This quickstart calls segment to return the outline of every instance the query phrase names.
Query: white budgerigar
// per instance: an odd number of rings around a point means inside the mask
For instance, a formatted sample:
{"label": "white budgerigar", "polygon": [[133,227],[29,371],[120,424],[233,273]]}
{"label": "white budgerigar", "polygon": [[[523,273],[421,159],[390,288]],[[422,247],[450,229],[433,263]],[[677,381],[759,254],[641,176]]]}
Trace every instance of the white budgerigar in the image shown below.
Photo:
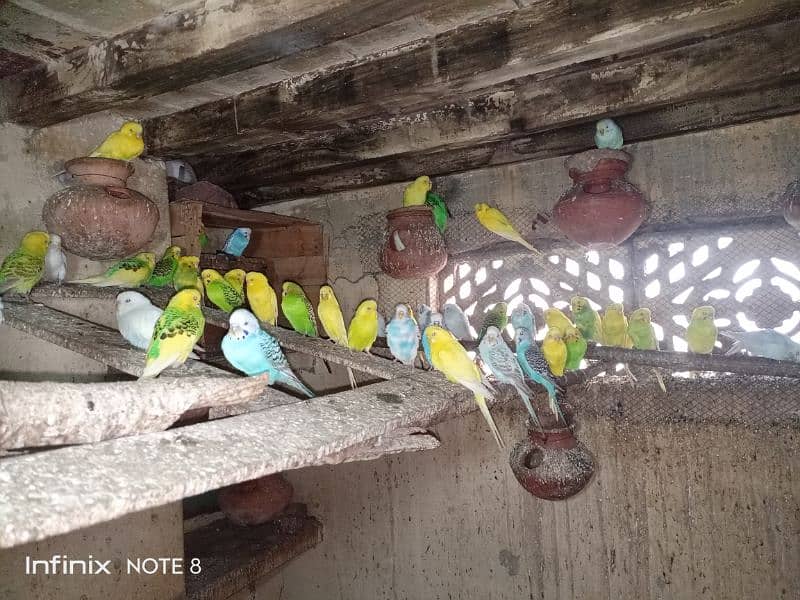
{"label": "white budgerigar", "polygon": [[469,341],[476,340],[471,331],[468,319],[462,310],[458,305],[452,303],[444,304],[443,311],[444,327],[454,335],[459,340],[463,341],[465,340]]}
{"label": "white budgerigar", "polygon": [[60,235],[49,233],[50,241],[45,257],[45,261],[43,279],[47,281],[60,283],[63,282],[66,276],[66,257],[61,246],[61,240]]}
{"label": "white budgerigar", "polygon": [[146,350],[150,344],[155,326],[163,311],[152,304],[148,298],[138,292],[132,291],[127,291],[119,294],[116,300],[116,313],[118,329],[123,337],[133,346],[140,349]]}

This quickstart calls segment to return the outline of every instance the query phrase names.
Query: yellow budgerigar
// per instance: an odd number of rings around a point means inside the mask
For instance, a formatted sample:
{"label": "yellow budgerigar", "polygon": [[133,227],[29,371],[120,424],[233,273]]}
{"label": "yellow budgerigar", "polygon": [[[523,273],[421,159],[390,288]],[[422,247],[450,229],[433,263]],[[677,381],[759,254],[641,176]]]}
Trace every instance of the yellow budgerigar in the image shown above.
{"label": "yellow budgerigar", "polygon": [[714,322],[715,316],[715,309],[711,306],[702,306],[693,309],[691,320],[686,331],[686,340],[690,351],[694,353],[705,354],[711,354],[715,346],[717,339],[718,330]]}
{"label": "yellow budgerigar", "polygon": [[273,326],[277,325],[278,311],[278,303],[276,293],[263,273],[253,271],[246,273],[246,294],[249,305],[256,317],[261,323],[265,323]]}
{"label": "yellow budgerigar", "polygon": [[90,155],[92,157],[100,157],[126,161],[130,161],[141,155],[144,150],[144,142],[142,137],[143,131],[142,125],[136,122],[128,121],[123,124],[118,130],[111,133]]}
{"label": "yellow budgerigar", "polygon": [[430,351],[430,357],[433,367],[444,374],[449,381],[459,384],[470,390],[499,447],[504,448],[505,444],[486,404],[486,398],[493,399],[493,390],[485,383],[480,370],[470,357],[465,349],[452,334],[443,328],[435,325],[430,325],[424,331]]}
{"label": "yellow budgerigar", "polygon": [[564,375],[567,358],[567,348],[560,330],[552,328],[550,328],[541,344],[541,351],[553,375],[560,377]]}
{"label": "yellow budgerigar", "polygon": [[603,337],[604,345],[626,348],[632,348],[633,344],[628,332],[628,322],[624,310],[624,305],[620,303],[615,303],[608,305],[602,317]]}
{"label": "yellow budgerigar", "polygon": [[131,288],[143,285],[149,278],[155,266],[156,258],[152,252],[140,252],[134,256],[117,262],[107,269],[103,274],[69,282],[70,283],[88,284],[98,287],[119,286],[117,287]]}
{"label": "yellow budgerigar", "polygon": [[[349,348],[348,335],[341,309],[333,289],[331,286],[325,285],[320,288],[317,315],[322,325],[323,329],[330,339],[337,344]],[[347,367],[348,378],[352,389],[357,387],[355,378],[351,368]]]}
{"label": "yellow budgerigar", "polygon": [[552,307],[545,310],[544,313],[545,322],[549,329],[558,331],[561,335],[563,339],[568,329],[575,327],[573,323],[559,308]]}
{"label": "yellow budgerigar", "polygon": [[404,191],[403,204],[404,207],[413,206],[421,206],[425,204],[428,192],[432,189],[432,184],[431,179],[427,176],[420,176],[413,182],[406,187]]}
{"label": "yellow budgerigar", "polygon": [[205,294],[204,286],[199,271],[199,257],[195,256],[181,256],[178,260],[178,265],[173,277],[173,286],[176,292],[187,288],[197,289],[201,294],[201,296]]}
{"label": "yellow budgerigar", "polygon": [[541,253],[528,242],[522,236],[508,219],[499,209],[492,207],[486,203],[479,203],[475,205],[475,213],[478,220],[486,229],[506,239],[520,244],[535,254],[541,255]]}
{"label": "yellow budgerigar", "polygon": [[25,235],[17,248],[4,259],[0,268],[0,295],[12,291],[22,294],[28,294],[33,287],[38,283],[44,273],[45,261],[50,240],[48,233],[41,231],[32,231]]}
{"label": "yellow budgerigar", "polygon": [[357,308],[349,326],[347,338],[349,347],[353,350],[358,351],[369,352],[378,335],[378,319],[377,304],[375,300],[368,299],[361,302]]}

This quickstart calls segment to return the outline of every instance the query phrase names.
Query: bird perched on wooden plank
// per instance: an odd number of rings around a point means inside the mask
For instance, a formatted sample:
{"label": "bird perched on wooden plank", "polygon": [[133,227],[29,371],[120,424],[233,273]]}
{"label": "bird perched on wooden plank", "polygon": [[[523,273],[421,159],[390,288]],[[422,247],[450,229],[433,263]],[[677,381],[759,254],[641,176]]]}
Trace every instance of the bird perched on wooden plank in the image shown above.
{"label": "bird perched on wooden plank", "polygon": [[228,237],[223,247],[222,252],[228,255],[236,257],[241,257],[243,253],[249,244],[252,233],[251,229],[247,227],[239,227],[232,231]]}
{"label": "bird perched on wooden plank", "polygon": [[415,206],[420,206],[426,204],[427,195],[432,187],[432,183],[430,177],[426,176],[420,176],[407,186],[404,191],[403,204],[404,207]]}
{"label": "bird perched on wooden plank", "polygon": [[285,316],[294,330],[299,333],[312,337],[318,337],[318,332],[313,307],[301,286],[291,281],[285,281],[282,287],[282,295],[281,308]]}
{"label": "bird perched on wooden plank", "polygon": [[789,336],[770,329],[747,332],[726,331],[721,334],[736,341],[725,354],[730,355],[743,351],[751,355],[785,361],[800,362],[800,344],[792,340]]}
{"label": "bird perched on wooden plank", "polygon": [[[323,330],[332,342],[349,349],[347,328],[346,328],[342,312],[334,291],[331,286],[325,285],[320,288],[317,314],[322,325]],[[352,369],[347,367],[348,378],[352,389],[356,389],[357,385]]]}
{"label": "bird perched on wooden plank", "polygon": [[237,308],[241,307],[245,301],[244,295],[228,281],[217,271],[213,269],[204,269],[201,274],[205,290],[209,300],[218,308],[226,313],[230,313]]}
{"label": "bird perched on wooden plank", "polygon": [[251,309],[261,323],[265,323],[274,326],[277,324],[278,312],[278,303],[276,293],[263,273],[252,271],[247,273],[245,278],[246,284],[246,296]]}
{"label": "bird perched on wooden plank", "polygon": [[602,321],[598,312],[592,308],[588,298],[580,296],[575,296],[571,299],[570,304],[574,323],[580,332],[583,338],[587,341],[602,343]]}
{"label": "bird perched on wooden plank", "polygon": [[419,330],[417,324],[408,306],[404,304],[398,304],[395,308],[394,316],[386,326],[386,336],[389,349],[394,358],[406,365],[413,367],[419,348]]}
{"label": "bird perched on wooden plank", "polygon": [[595,134],[595,142],[598,149],[614,149],[618,150],[622,148],[624,141],[622,132],[619,126],[610,118],[605,118],[597,122]]}
{"label": "bird perched on wooden plank", "polygon": [[564,338],[567,354],[565,370],[570,371],[579,369],[584,356],[587,350],[587,342],[583,337],[577,327],[568,327]]}
{"label": "bird perched on wooden plank", "polygon": [[357,351],[369,352],[377,337],[378,329],[378,314],[376,301],[372,299],[368,299],[361,302],[357,308],[355,314],[351,320],[348,331],[348,340],[349,346],[352,350]]}
{"label": "bird perched on wooden plank", "polygon": [[196,289],[186,289],[176,293],[170,300],[162,315],[158,319],[147,351],[145,367],[141,378],[155,377],[168,367],[175,365],[183,364],[189,356],[194,346],[203,334],[205,320],[201,310],[202,296]]}
{"label": "bird perched on wooden plank", "polygon": [[602,320],[604,345],[626,348],[632,348],[633,344],[628,332],[628,321],[624,311],[624,305],[620,303],[612,303],[606,307]]}
{"label": "bird perched on wooden plank", "polygon": [[503,213],[499,209],[492,207],[486,203],[479,203],[475,205],[475,213],[478,220],[487,230],[506,239],[521,244],[523,247],[538,255],[542,254],[528,242],[522,236]]}
{"label": "bird perched on wooden plank", "polygon": [[505,444],[486,404],[486,399],[494,399],[493,390],[485,383],[477,366],[472,360],[465,349],[451,333],[441,327],[430,325],[425,332],[430,346],[431,362],[435,369],[443,373],[449,381],[457,383],[470,390],[499,447],[504,448]]}
{"label": "bird perched on wooden plank", "polygon": [[560,309],[553,307],[544,310],[544,316],[545,322],[549,329],[555,330],[559,332],[563,338],[568,328],[576,326]]}
{"label": "bird perched on wooden plank", "polygon": [[555,377],[563,377],[567,359],[567,348],[560,330],[549,328],[542,343],[541,351],[547,362],[551,372]]}
{"label": "bird perched on wooden plank", "polygon": [[503,302],[498,302],[489,311],[485,313],[484,317],[478,337],[478,341],[482,340],[489,327],[495,327],[502,333],[509,322],[507,313],[508,307],[507,303]]}
{"label": "bird perched on wooden plank", "polygon": [[118,130],[111,133],[106,138],[90,155],[92,157],[98,157],[107,158],[125,161],[130,161],[136,158],[142,154],[144,150],[144,142],[142,137],[143,131],[141,124],[131,121],[124,123]]}
{"label": "bird perched on wooden plank", "polygon": [[246,275],[245,271],[241,269],[233,269],[226,272],[223,277],[244,299],[245,293],[244,287]]}
{"label": "bird perched on wooden plank", "polygon": [[141,286],[148,280],[155,266],[155,254],[148,252],[141,252],[132,257],[124,259],[115,263],[102,274],[87,278],[72,281],[68,283],[87,284],[99,287],[105,287],[114,286],[126,288],[132,288]]}
{"label": "bird perched on wooden plank", "polygon": [[66,276],[66,257],[61,245],[61,237],[56,234],[49,234],[50,240],[45,259],[43,279],[47,281],[59,283],[63,282]]}
{"label": "bird perched on wooden plank", "polygon": [[427,337],[425,334],[426,329],[432,325],[434,325],[446,329],[444,325],[443,315],[438,312],[431,312],[429,324],[422,331],[421,340],[424,356],[428,364],[431,365],[430,345]]}
{"label": "bird perched on wooden plank", "polygon": [[534,340],[530,331],[524,328],[520,328],[515,331],[516,357],[525,376],[544,387],[548,395],[550,409],[556,417],[565,422],[558,403],[558,387],[547,362]]}
{"label": "bird perched on wooden plank", "polygon": [[173,284],[174,276],[178,266],[178,260],[181,255],[181,247],[173,245],[167,248],[162,257],[155,265],[146,285],[153,287],[163,287]]}
{"label": "bird perched on wooden plank", "polygon": [[13,291],[20,294],[28,294],[33,287],[40,281],[44,272],[45,260],[50,238],[46,232],[40,231],[33,231],[26,234],[21,241],[19,246],[6,257],[0,267],[0,295]]}
{"label": "bird perched on wooden plank", "polygon": [[711,354],[715,346],[718,331],[714,322],[715,316],[715,309],[711,306],[703,306],[694,308],[691,319],[686,331],[686,340],[690,351],[699,354]]}
{"label": "bird perched on wooden plank", "polygon": [[313,399],[314,393],[300,381],[292,371],[276,339],[261,328],[257,319],[251,312],[245,309],[237,309],[229,316],[229,330],[222,340],[221,348],[225,357],[232,366],[250,376],[256,376],[267,373],[269,377],[269,386],[277,383],[285,385],[298,392]]}
{"label": "bird perched on wooden plank", "polygon": [[459,340],[464,340],[471,341],[475,339],[468,320],[462,309],[457,304],[449,303],[444,305],[442,314],[443,316],[444,327],[454,335]]}
{"label": "bird perched on wooden plank", "polygon": [[173,279],[173,286],[176,291],[189,288],[198,290],[202,296],[205,292],[204,287],[199,271],[199,257],[195,256],[183,256],[178,259],[178,264]]}
{"label": "bird perched on wooden plank", "polygon": [[[642,350],[659,350],[659,343],[652,322],[651,311],[647,308],[638,308],[631,313],[628,325],[628,334],[634,348]],[[653,371],[662,392],[666,393],[666,389],[662,376],[656,367]]]}
{"label": "bird perched on wooden plank", "polygon": [[121,335],[133,346],[143,350],[147,350],[152,339],[156,324],[164,311],[151,303],[149,299],[139,292],[131,291],[127,291],[119,293],[115,301],[117,327]]}
{"label": "bird perched on wooden plank", "polygon": [[535,318],[532,310],[529,305],[523,302],[514,308],[511,314],[511,323],[515,331],[518,329],[523,328],[531,332],[535,336],[536,329]]}

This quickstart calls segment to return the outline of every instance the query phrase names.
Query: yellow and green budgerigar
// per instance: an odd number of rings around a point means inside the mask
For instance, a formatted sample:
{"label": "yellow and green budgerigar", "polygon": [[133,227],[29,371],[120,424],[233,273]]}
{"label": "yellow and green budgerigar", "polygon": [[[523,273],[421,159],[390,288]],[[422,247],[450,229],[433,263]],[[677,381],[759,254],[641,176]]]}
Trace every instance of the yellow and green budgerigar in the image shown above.
{"label": "yellow and green budgerigar", "polygon": [[602,336],[602,321],[598,312],[592,308],[591,304],[588,298],[580,296],[574,296],[570,302],[570,306],[575,326],[585,340],[599,343],[603,343]]}
{"label": "yellow and green budgerigar", "polygon": [[245,293],[244,287],[245,283],[246,275],[245,271],[241,269],[234,269],[226,272],[223,277],[232,287],[244,297]]}
{"label": "yellow and green budgerigar", "polygon": [[172,284],[181,254],[181,247],[173,245],[167,248],[162,257],[155,265],[153,270],[146,284],[152,287],[164,287]]}
{"label": "yellow and green budgerigar", "polygon": [[554,376],[559,377],[564,375],[567,359],[567,348],[560,330],[553,328],[549,328],[541,345],[541,352],[547,362],[551,372]]}
{"label": "yellow and green budgerigar", "polygon": [[271,286],[267,278],[263,273],[252,271],[247,273],[245,278],[246,284],[246,296],[251,309],[254,314],[259,321],[273,326],[277,325],[278,311],[278,305],[276,292]]}
{"label": "yellow and green budgerigar", "polygon": [[300,285],[294,282],[288,281],[283,283],[282,290],[281,308],[285,317],[295,331],[304,335],[312,337],[318,337],[318,331],[313,306]]}
{"label": "yellow and green budgerigar", "polygon": [[690,351],[694,353],[703,354],[711,354],[716,344],[718,331],[714,322],[715,316],[715,309],[711,306],[702,306],[694,309],[692,313],[691,319],[686,331],[686,340]]}
{"label": "yellow and green budgerigar", "polygon": [[426,204],[427,195],[432,187],[431,179],[427,176],[420,176],[413,182],[406,187],[404,191],[403,204],[404,207],[415,206],[420,206]]}
{"label": "yellow and green budgerigar", "polygon": [[[644,350],[659,350],[659,343],[652,322],[651,310],[647,308],[638,308],[630,314],[628,326],[628,334],[635,349]],[[666,388],[660,373],[656,367],[653,371],[661,390],[666,394]]]}
{"label": "yellow and green budgerigar", "polygon": [[32,231],[24,235],[18,247],[5,258],[0,267],[0,296],[7,292],[11,291],[21,294],[28,294],[33,287],[39,282],[44,272],[45,259],[50,240],[48,233],[41,231]]}
{"label": "yellow and green budgerigar", "polygon": [[173,277],[173,286],[176,291],[187,289],[197,289],[203,295],[205,294],[203,283],[199,273],[199,257],[195,256],[183,256],[178,259],[178,264]]}
{"label": "yellow and green budgerigar", "polygon": [[449,381],[460,384],[474,394],[474,398],[498,445],[502,449],[505,445],[486,403],[486,399],[494,399],[493,390],[487,385],[482,376],[480,370],[470,357],[465,349],[452,334],[443,328],[435,325],[429,325],[424,332],[430,352],[430,358],[433,367],[444,374]]}
{"label": "yellow and green budgerigar", "polygon": [[105,287],[114,286],[126,288],[138,287],[147,282],[153,271],[156,262],[155,255],[150,252],[140,252],[134,256],[117,262],[107,269],[103,274],[70,282],[68,283],[87,284],[99,287]]}
{"label": "yellow and green budgerigar", "polygon": [[157,321],[153,333],[147,352],[145,365],[141,378],[152,378],[171,366],[183,364],[202,335],[206,323],[201,309],[202,295],[195,289],[185,289],[176,293],[170,300],[164,311]]}
{"label": "yellow and green budgerigar", "polygon": [[127,121],[119,129],[109,134],[106,138],[90,155],[92,157],[98,157],[107,158],[125,161],[130,161],[142,154],[144,150],[143,131],[142,125],[133,121]]}
{"label": "yellow and green budgerigar", "polygon": [[544,310],[544,320],[549,329],[558,331],[563,339],[569,327],[575,327],[574,323],[559,309],[554,307]]}
{"label": "yellow and green budgerigar", "polygon": [[489,231],[505,239],[518,243],[535,254],[541,255],[541,252],[536,249],[526,240],[522,236],[508,219],[499,209],[492,207],[486,203],[479,203],[475,205],[475,213],[478,221]]}
{"label": "yellow and green budgerigar", "polygon": [[348,334],[348,345],[352,350],[357,351],[369,352],[378,335],[378,319],[377,302],[372,299],[366,299],[360,303],[349,325]]}
{"label": "yellow and green budgerigar", "polygon": [[[349,347],[348,334],[341,309],[333,289],[331,286],[325,285],[320,288],[317,314],[324,330],[330,340],[344,347]],[[352,389],[356,389],[357,386],[354,374],[351,368],[347,367],[348,378]]]}
{"label": "yellow and green budgerigar", "polygon": [[628,322],[624,310],[624,305],[620,303],[613,303],[608,305],[602,318],[603,334],[604,345],[626,348],[631,348],[633,345],[628,333]]}
{"label": "yellow and green budgerigar", "polygon": [[587,350],[587,342],[577,327],[568,327],[563,338],[567,352],[565,370],[570,371],[579,369],[582,360]]}
{"label": "yellow and green budgerigar", "polygon": [[245,299],[243,293],[240,292],[217,271],[213,269],[204,269],[201,274],[207,297],[215,306],[226,313],[230,313],[234,310],[244,305]]}

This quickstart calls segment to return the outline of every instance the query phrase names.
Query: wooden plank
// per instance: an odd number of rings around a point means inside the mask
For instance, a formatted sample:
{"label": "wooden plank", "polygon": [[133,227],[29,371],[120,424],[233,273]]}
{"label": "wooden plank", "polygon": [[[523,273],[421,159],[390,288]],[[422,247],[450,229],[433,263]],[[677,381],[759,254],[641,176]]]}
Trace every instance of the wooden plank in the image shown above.
{"label": "wooden plank", "polygon": [[247,226],[253,229],[273,229],[273,226],[314,225],[311,221],[297,217],[264,212],[230,208],[211,204],[203,204],[202,217],[203,223],[210,227],[231,228]]}

